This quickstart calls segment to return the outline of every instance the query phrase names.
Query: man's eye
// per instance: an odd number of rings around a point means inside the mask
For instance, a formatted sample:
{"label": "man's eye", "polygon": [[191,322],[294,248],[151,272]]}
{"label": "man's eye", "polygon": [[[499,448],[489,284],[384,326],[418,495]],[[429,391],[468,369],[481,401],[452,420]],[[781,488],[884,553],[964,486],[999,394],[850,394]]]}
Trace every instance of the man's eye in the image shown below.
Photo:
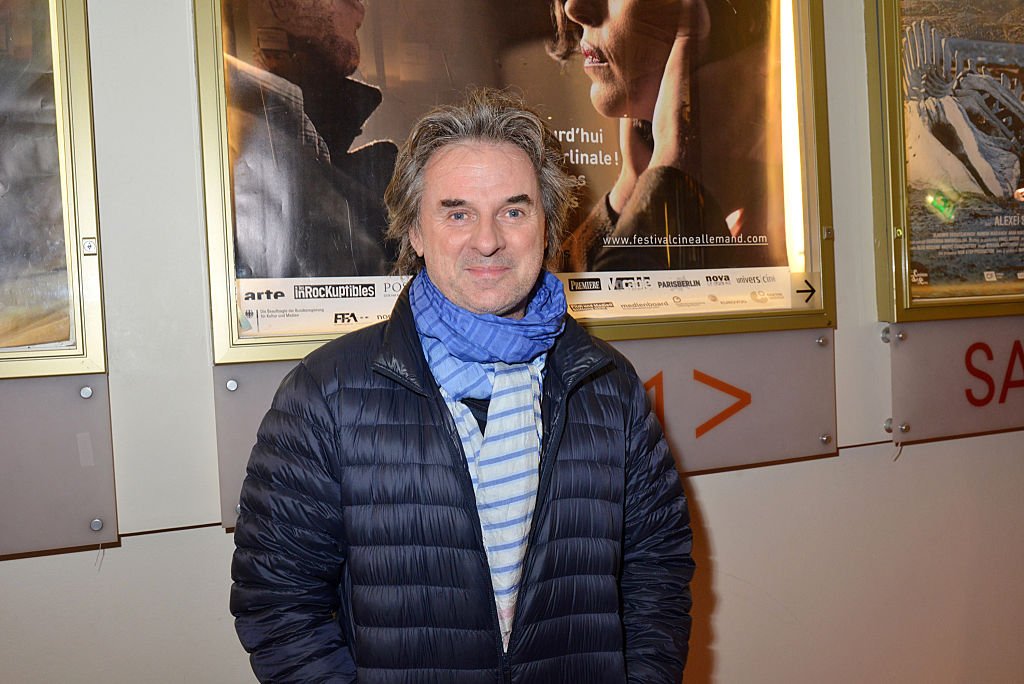
{"label": "man's eye", "polygon": [[508,216],[511,218],[520,218],[526,215],[523,210],[516,208],[512,208],[508,210]]}
{"label": "man's eye", "polygon": [[468,216],[467,212],[461,211],[457,211],[450,214],[449,218],[456,221],[461,221],[465,220]]}

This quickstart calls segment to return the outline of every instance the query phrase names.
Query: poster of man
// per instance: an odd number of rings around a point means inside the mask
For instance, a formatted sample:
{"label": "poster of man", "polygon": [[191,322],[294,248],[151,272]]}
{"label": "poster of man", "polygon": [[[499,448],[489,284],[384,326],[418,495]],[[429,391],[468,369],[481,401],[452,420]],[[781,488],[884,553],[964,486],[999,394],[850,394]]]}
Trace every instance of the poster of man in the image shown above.
{"label": "poster of man", "polygon": [[8,351],[44,345],[55,348],[74,346],[73,330],[61,192],[49,7],[46,0],[0,0],[0,350]]}
{"label": "poster of man", "polygon": [[235,227],[235,274],[241,278],[279,278],[382,275],[390,259],[383,242],[385,225],[381,200],[397,153],[394,143],[379,141],[351,149],[364,121],[381,102],[380,90],[351,77],[361,61],[358,31],[366,11],[359,0],[225,0],[223,8],[228,135],[233,184]]}
{"label": "poster of man", "polygon": [[1024,179],[1021,174],[1024,151],[1024,3],[1017,0],[981,0],[968,4],[950,0],[902,0],[900,5],[903,33],[902,45],[907,194],[910,235],[910,292],[913,299],[958,298],[1024,294]]}
{"label": "poster of man", "polygon": [[[393,141],[403,139],[415,119],[435,105],[457,101],[471,85],[515,89],[543,115],[562,141],[567,167],[578,180],[579,200],[572,231],[551,265],[563,275],[575,316],[586,318],[778,309],[790,307],[790,254],[783,200],[780,50],[781,0],[532,0],[522,3],[484,3],[472,0],[381,0],[365,6],[360,0],[221,0],[228,135],[234,218],[235,285],[241,337],[346,332],[386,317],[406,278],[391,274],[395,249],[382,238],[386,223],[381,201],[397,153]],[[661,288],[657,302],[640,290]]]}

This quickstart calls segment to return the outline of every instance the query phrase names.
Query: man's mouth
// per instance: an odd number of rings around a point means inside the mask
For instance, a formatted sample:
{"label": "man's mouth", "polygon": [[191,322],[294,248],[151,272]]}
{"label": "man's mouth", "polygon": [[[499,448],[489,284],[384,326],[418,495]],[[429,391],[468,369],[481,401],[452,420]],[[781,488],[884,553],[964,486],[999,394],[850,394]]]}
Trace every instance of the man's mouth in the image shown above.
{"label": "man's mouth", "polygon": [[584,59],[584,67],[602,66],[608,63],[602,52],[597,48],[585,41],[581,41],[580,46],[580,51]]}
{"label": "man's mouth", "polygon": [[491,265],[480,265],[476,266],[472,266],[467,269],[473,276],[484,278],[492,278],[500,276],[510,270],[507,266]]}

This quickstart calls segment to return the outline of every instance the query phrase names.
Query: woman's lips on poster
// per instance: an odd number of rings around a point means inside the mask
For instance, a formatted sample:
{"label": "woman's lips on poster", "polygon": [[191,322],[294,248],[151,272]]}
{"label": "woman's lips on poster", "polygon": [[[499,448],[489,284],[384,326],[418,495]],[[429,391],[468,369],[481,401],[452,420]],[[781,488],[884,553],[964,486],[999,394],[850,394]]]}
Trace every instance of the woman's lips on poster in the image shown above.
{"label": "woman's lips on poster", "polygon": [[580,51],[584,59],[584,68],[589,67],[604,66],[608,63],[602,52],[597,48],[584,40],[580,44]]}

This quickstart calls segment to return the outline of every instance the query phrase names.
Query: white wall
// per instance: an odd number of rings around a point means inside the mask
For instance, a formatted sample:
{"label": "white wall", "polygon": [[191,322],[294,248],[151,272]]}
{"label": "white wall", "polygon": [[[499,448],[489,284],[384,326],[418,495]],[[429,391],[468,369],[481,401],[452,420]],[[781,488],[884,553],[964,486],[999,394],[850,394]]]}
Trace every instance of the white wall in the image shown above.
{"label": "white wall", "polygon": [[[697,538],[696,624],[687,682],[1024,682],[1024,583],[1019,580],[1024,561],[1024,431],[908,447],[897,457],[880,426],[890,414],[888,350],[879,341],[874,311],[863,8],[850,0],[825,0],[840,326],[836,339],[840,455],[832,458],[688,478]],[[110,390],[121,532],[152,530],[219,521],[203,238],[199,189],[198,141],[189,0],[93,0],[90,4],[98,171],[111,370]],[[231,537],[211,527],[123,538],[122,546],[105,551],[56,555],[0,563],[0,659],[4,682],[251,682],[244,655],[234,638],[226,605]]]}
{"label": "white wall", "polygon": [[687,682],[827,683],[1015,683],[1024,681],[1024,585],[1020,580],[1024,549],[1022,489],[1024,482],[1024,438],[1016,433],[906,447],[897,459],[891,443],[843,450],[838,458],[690,478],[690,494],[697,510],[698,581],[695,588],[696,642]]}
{"label": "white wall", "polygon": [[245,652],[239,647],[228,608],[228,571],[232,549],[231,537],[218,526],[123,538],[120,548],[40,557],[0,563],[0,585],[3,597],[0,619],[0,679],[6,683],[73,684],[227,683],[254,681]]}
{"label": "white wall", "polygon": [[190,1],[184,0],[93,0],[89,5],[96,158],[107,331],[109,381],[119,527],[121,533],[203,524],[219,519],[218,480],[214,425],[208,283],[200,177],[197,99]]}

